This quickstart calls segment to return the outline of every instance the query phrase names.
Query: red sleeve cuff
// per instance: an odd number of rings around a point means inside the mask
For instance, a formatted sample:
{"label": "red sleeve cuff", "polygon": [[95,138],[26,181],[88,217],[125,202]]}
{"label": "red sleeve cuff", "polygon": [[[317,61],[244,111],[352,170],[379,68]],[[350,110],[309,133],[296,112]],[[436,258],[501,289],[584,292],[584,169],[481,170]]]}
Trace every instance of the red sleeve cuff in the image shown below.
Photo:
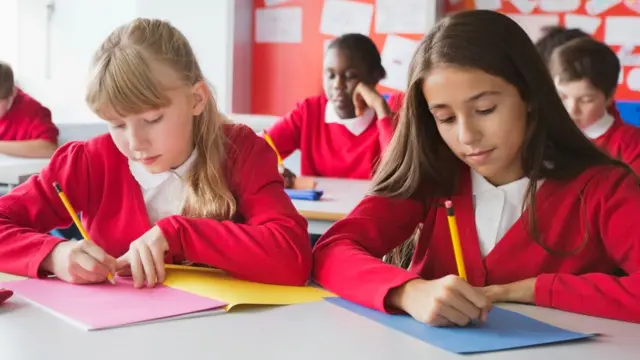
{"label": "red sleeve cuff", "polygon": [[180,232],[177,225],[174,221],[175,216],[169,216],[169,217],[159,220],[156,224],[165,238],[168,244],[169,249],[168,254],[169,259],[175,259],[178,255],[183,253]]}
{"label": "red sleeve cuff", "polygon": [[40,265],[45,258],[49,255],[55,246],[65,240],[49,235],[45,235],[41,235],[45,238],[40,248],[37,253],[33,257],[29,263],[28,268],[28,277],[34,278],[41,277],[44,273],[40,271]]}
{"label": "red sleeve cuff", "polygon": [[419,278],[417,274],[407,271],[403,271],[394,279],[385,284],[375,296],[374,301],[374,305],[377,310],[387,313],[398,312],[393,309],[387,308],[385,302],[387,294],[393,289],[402,285],[412,280]]}
{"label": "red sleeve cuff", "polygon": [[535,304],[539,306],[548,307],[552,307],[552,289],[556,278],[556,274],[541,274],[536,278],[534,294],[535,296]]}

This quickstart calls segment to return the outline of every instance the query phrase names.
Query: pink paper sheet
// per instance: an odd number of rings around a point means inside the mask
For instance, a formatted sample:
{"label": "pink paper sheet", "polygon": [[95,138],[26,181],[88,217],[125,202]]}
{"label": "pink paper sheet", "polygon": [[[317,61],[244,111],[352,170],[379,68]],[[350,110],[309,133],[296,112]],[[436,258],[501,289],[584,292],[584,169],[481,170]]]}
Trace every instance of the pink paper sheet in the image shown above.
{"label": "pink paper sheet", "polygon": [[114,327],[196,313],[204,311],[217,309],[227,304],[220,301],[203,297],[161,285],[151,288],[135,289],[130,278],[117,278],[117,284],[113,285],[109,283],[86,285],[73,285],[54,278],[49,279],[29,279],[0,283],[0,287],[12,290],[17,294],[74,323],[88,330],[93,330]]}

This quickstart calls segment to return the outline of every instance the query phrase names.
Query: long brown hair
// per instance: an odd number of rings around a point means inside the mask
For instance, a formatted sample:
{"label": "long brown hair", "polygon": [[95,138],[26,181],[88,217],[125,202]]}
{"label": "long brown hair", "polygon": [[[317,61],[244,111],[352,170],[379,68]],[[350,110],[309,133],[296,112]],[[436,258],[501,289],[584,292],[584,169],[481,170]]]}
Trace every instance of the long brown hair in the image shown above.
{"label": "long brown hair", "polygon": [[528,229],[532,238],[542,245],[535,216],[536,184],[539,179],[564,180],[571,179],[592,166],[609,164],[629,168],[625,164],[612,159],[592,144],[572,121],[561,102],[546,66],[529,37],[521,27],[507,16],[492,11],[478,10],[457,13],[441,20],[420,43],[411,61],[408,86],[396,131],[373,180],[372,193],[381,196],[418,199],[429,203],[428,198],[449,197],[456,191],[461,162],[446,145],[439,132],[422,90],[423,80],[436,65],[445,64],[476,69],[501,78],[516,87],[529,109],[522,155],[523,172],[530,180],[523,206],[529,207]]}
{"label": "long brown hair", "polygon": [[[111,108],[121,115],[137,114],[150,110],[165,107],[170,104],[170,100],[163,86],[150,70],[150,62],[157,61],[168,66],[181,76],[182,83],[187,86],[192,86],[201,81],[205,81],[203,74],[189,43],[182,33],[166,21],[147,19],[137,19],[114,30],[103,43],[94,56],[93,67],[86,98],[89,107],[100,116],[101,109]],[[193,119],[193,139],[197,157],[187,176],[187,194],[182,212],[184,216],[220,219],[230,219],[236,211],[236,202],[228,187],[222,168],[224,157],[226,140],[222,127],[228,120],[217,109],[214,99],[210,96],[203,112]]]}

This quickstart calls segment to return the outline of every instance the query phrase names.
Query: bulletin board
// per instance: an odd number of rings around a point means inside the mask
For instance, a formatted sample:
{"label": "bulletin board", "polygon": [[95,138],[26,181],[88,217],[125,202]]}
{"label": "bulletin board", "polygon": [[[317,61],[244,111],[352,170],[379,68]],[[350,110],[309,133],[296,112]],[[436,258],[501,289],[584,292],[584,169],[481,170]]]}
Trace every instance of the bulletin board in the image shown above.
{"label": "bulletin board", "polygon": [[495,10],[511,16],[527,31],[534,41],[540,36],[540,29],[546,25],[560,25],[570,28],[579,28],[606,43],[617,53],[623,66],[615,99],[619,102],[640,102],[640,0],[477,0],[473,1],[448,0],[449,10],[460,10],[466,8],[481,8]]}
{"label": "bulletin board", "polygon": [[[335,2],[362,8],[357,14],[367,13],[370,20],[367,32],[382,53],[383,61],[394,86],[379,85],[380,92],[391,92],[400,90],[397,84],[402,82],[397,73],[408,61],[406,42],[417,43],[424,35],[424,31],[381,33],[377,25],[378,17],[390,9],[378,9],[379,4],[390,2],[379,0],[253,0],[254,11],[252,57],[251,111],[255,114],[282,115],[292,110],[296,103],[307,97],[322,94],[322,71],[324,51],[327,41],[335,37],[323,29],[326,6],[336,7]],[[616,97],[617,102],[637,104],[640,100],[640,27],[640,0],[446,0],[437,4],[436,17],[446,13],[475,8],[491,9],[511,16],[536,40],[542,27],[553,24],[581,28],[596,38],[609,44],[619,55],[623,64],[623,69]],[[334,15],[345,27],[363,25],[360,15],[344,16],[345,11]],[[398,6],[411,3],[417,8],[425,3],[435,4],[437,0],[394,0]],[[384,51],[389,41],[394,44],[394,55]],[[294,33],[285,25],[297,22],[298,31]],[[288,20],[284,23],[278,16],[284,16]],[[269,36],[277,38],[274,42]]]}
{"label": "bulletin board", "polygon": [[[336,36],[326,34],[328,29],[323,29],[323,11],[326,5],[337,6],[329,3],[349,3],[355,7],[361,4],[361,14],[371,10],[367,34],[382,52],[389,37],[400,48],[406,48],[405,40],[417,43],[424,35],[425,31],[412,33],[378,33],[376,30],[377,0],[254,0],[254,40],[252,50],[252,114],[282,115],[292,110],[296,103],[307,97],[322,94],[322,74],[324,53],[327,42]],[[278,41],[271,41],[259,38],[265,36],[262,28],[257,30],[255,26],[268,27],[278,26],[275,19],[258,21],[259,13],[276,9],[292,9],[298,7],[301,14],[290,13],[292,19],[299,20],[295,15],[302,16],[302,30],[300,35],[287,33],[285,28],[282,34],[277,34],[278,30],[269,30],[272,36],[282,35]],[[413,3],[418,7],[424,7],[424,2],[435,7],[437,0],[399,0],[400,2]],[[335,20],[348,22],[357,28],[364,17],[355,16]],[[394,66],[386,66],[387,70],[393,78],[395,84],[399,82],[393,72]],[[379,92],[392,92],[396,89],[380,85]],[[392,61],[396,62],[408,62],[407,55]]]}

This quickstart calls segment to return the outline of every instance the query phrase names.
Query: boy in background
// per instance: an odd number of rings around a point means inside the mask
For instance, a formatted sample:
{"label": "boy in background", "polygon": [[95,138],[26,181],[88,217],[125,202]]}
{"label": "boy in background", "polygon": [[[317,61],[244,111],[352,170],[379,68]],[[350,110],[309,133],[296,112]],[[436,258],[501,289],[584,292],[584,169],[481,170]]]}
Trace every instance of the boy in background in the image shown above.
{"label": "boy in background", "polygon": [[617,112],[613,113],[609,110],[612,106],[621,68],[620,61],[614,52],[605,44],[588,37],[582,37],[570,41],[554,50],[549,60],[549,68],[559,94],[568,112],[575,123],[594,143],[613,157],[620,159],[630,165],[640,175],[640,128],[624,123]]}

